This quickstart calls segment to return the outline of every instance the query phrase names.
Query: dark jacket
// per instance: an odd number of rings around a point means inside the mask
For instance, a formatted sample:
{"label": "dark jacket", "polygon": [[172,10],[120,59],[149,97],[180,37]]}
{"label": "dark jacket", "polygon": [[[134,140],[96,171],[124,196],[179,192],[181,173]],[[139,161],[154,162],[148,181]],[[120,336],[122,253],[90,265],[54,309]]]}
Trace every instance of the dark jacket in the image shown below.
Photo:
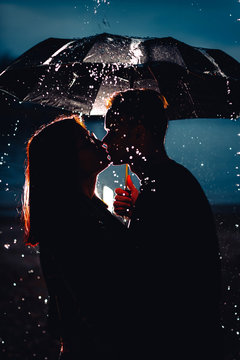
{"label": "dark jacket", "polygon": [[126,238],[125,233],[126,227],[106,209],[106,205],[96,197],[91,200],[80,194],[71,204],[71,208],[65,209],[60,208],[58,213],[52,216],[51,227],[46,233],[45,238],[40,241],[40,258],[50,297],[50,319],[51,331],[57,338],[61,337],[66,345],[75,356],[93,353],[110,353],[116,350],[120,329],[119,321],[121,309],[123,255],[126,249],[124,249]]}
{"label": "dark jacket", "polygon": [[131,222],[130,227],[130,238],[134,238],[133,254],[134,262],[129,261],[130,273],[133,275],[128,287],[132,290],[132,311],[130,331],[134,335],[134,339],[128,341],[132,352],[139,352],[138,358],[152,358],[195,360],[220,360],[222,356],[222,342],[219,309],[221,286],[220,264],[218,243],[213,216],[207,199],[200,185],[191,173],[185,168],[172,160],[168,160],[157,166],[148,163]]}

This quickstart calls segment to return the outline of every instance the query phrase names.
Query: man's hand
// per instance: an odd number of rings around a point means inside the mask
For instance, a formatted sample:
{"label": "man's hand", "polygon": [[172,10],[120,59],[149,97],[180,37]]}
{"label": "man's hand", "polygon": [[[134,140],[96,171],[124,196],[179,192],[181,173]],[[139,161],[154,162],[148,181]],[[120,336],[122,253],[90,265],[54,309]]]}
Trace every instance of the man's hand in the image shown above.
{"label": "man's hand", "polygon": [[128,175],[127,178],[127,188],[128,189],[124,190],[120,188],[115,189],[116,194],[114,204],[114,212],[119,216],[126,216],[131,219],[133,207],[134,206],[137,199],[139,193],[137,189],[134,185],[131,179],[130,175]]}

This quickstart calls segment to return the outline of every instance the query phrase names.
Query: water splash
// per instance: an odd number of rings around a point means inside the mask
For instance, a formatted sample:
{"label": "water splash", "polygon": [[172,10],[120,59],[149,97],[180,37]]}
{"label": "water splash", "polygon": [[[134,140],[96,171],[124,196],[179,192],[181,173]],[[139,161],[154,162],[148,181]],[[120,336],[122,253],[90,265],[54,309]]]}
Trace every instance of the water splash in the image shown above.
{"label": "water splash", "polygon": [[[8,160],[9,156],[10,147],[12,146],[12,142],[16,136],[19,124],[19,120],[17,119],[13,125],[10,128],[14,130],[7,132],[9,133],[2,134],[2,138],[6,138],[6,140],[5,139],[1,139],[6,141],[6,146],[5,150],[2,153],[0,157],[0,168],[3,174],[4,170],[4,167],[8,172],[11,167]],[[9,191],[10,191],[9,183],[4,181],[3,179],[0,179],[0,185],[3,185],[4,187],[4,191],[8,192]],[[16,197],[16,194],[13,195]]]}
{"label": "water splash", "polygon": [[202,48],[198,48],[199,51],[213,64],[216,70],[216,73],[227,79],[228,78],[227,76],[222,70],[215,60],[212,56],[208,54],[206,50]]}
{"label": "water splash", "polygon": [[143,40],[144,39],[131,39],[130,49],[129,54],[131,58],[130,63],[130,64],[134,65],[137,64],[141,64],[141,57],[144,55],[139,47]]}
{"label": "water splash", "polygon": [[45,65],[49,65],[53,59],[55,57],[61,52],[69,47],[69,45],[75,42],[75,40],[74,40],[72,41],[71,41],[66,44],[59,49],[50,57],[42,64]]}
{"label": "water splash", "polygon": [[94,9],[94,14],[97,14],[98,10],[101,5],[101,4],[110,5],[110,1],[106,0],[93,0],[94,4],[95,2]]}
{"label": "water splash", "polygon": [[[227,102],[229,106],[231,106],[233,105],[230,99],[231,91],[229,78],[220,67],[219,65],[211,55],[204,49],[200,49],[202,48],[198,49],[214,66],[215,68],[215,74],[213,75],[219,75],[226,79],[226,93],[228,98]],[[232,111],[230,117],[231,120],[234,120],[236,116],[236,112]],[[208,71],[207,73],[209,73]]]}

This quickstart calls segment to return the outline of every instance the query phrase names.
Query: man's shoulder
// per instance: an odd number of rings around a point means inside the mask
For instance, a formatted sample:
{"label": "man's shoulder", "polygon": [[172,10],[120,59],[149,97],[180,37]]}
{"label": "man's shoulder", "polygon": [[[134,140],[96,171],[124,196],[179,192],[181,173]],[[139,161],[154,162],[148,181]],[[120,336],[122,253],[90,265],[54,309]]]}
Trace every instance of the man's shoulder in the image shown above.
{"label": "man's shoulder", "polygon": [[139,200],[135,205],[146,209],[156,204],[162,208],[169,209],[173,207],[177,211],[180,209],[189,209],[198,206],[202,208],[208,207],[208,200],[200,184],[193,174],[184,166],[172,160],[164,164],[162,164],[157,168],[155,168],[150,177],[141,185]]}
{"label": "man's shoulder", "polygon": [[183,165],[173,160],[171,160],[168,166],[166,173],[166,179],[165,184],[167,183],[178,191],[182,191],[189,194],[190,196],[196,194],[200,195],[201,196],[205,196],[204,192],[200,183],[192,172]]}
{"label": "man's shoulder", "polygon": [[[196,181],[196,179],[190,170],[188,169],[183,165],[179,163],[174,160],[170,160],[163,165],[162,169],[163,171],[165,170],[166,177],[169,177],[175,175],[176,177],[176,175],[182,178],[188,179],[194,181]],[[161,173],[161,168],[159,170]]]}
{"label": "man's shoulder", "polygon": [[187,187],[188,188],[190,184],[195,186],[200,187],[199,183],[193,174],[187,168],[173,160],[169,160],[165,162],[158,165],[151,169],[150,174],[143,180],[141,188],[142,192],[151,191],[152,193],[156,192],[156,196],[158,191],[163,189],[170,190],[173,192],[177,189],[183,188]]}
{"label": "man's shoulder", "polygon": [[170,228],[172,223],[177,224],[180,228],[180,224],[186,224],[186,221],[195,223],[201,218],[209,219],[212,218],[210,204],[201,186],[193,174],[184,166],[172,160],[165,164],[163,164],[154,170],[154,178],[147,179],[148,183],[144,184],[141,188],[140,194],[135,205],[134,217],[158,226],[159,222],[164,221],[166,225]]}

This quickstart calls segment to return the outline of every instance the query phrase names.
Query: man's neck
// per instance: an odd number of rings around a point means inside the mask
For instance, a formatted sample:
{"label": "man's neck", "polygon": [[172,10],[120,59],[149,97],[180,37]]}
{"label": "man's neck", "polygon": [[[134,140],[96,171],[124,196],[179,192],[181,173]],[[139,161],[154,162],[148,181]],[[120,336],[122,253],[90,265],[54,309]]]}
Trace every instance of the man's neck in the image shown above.
{"label": "man's neck", "polygon": [[129,164],[132,171],[137,175],[140,180],[143,180],[148,174],[155,166],[160,165],[169,160],[169,158],[165,150],[161,150],[157,149],[154,152],[148,155],[134,158],[132,163]]}
{"label": "man's neck", "polygon": [[85,178],[79,180],[79,186],[80,192],[87,196],[88,198],[92,199],[95,193],[95,191],[96,179],[97,179],[95,175],[92,175],[92,176]]}

